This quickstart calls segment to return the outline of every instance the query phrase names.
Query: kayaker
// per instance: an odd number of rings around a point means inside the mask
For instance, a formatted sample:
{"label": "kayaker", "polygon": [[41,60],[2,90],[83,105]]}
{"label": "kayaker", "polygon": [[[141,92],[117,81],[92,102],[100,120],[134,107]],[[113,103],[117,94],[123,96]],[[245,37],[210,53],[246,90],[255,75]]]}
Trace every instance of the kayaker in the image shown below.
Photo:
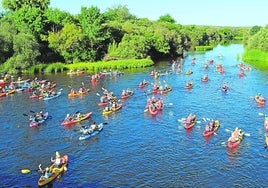
{"label": "kayaker", "polygon": [[92,131],[98,130],[98,126],[97,126],[96,122],[93,122],[93,124],[91,124],[90,129],[94,130]]}
{"label": "kayaker", "polygon": [[56,151],[55,156],[56,154],[56,158],[54,160],[52,156],[51,158],[51,162],[54,163],[54,167],[56,168],[60,168],[61,164],[61,157],[58,151]]}
{"label": "kayaker", "polygon": [[126,90],[123,90],[121,94],[121,96],[126,96],[127,94]]}
{"label": "kayaker", "polygon": [[52,173],[49,168],[50,167],[46,167],[46,169],[44,170],[40,167],[43,165],[39,164],[38,168],[39,166],[39,170],[42,174],[42,178],[45,179],[49,178],[52,174]]}

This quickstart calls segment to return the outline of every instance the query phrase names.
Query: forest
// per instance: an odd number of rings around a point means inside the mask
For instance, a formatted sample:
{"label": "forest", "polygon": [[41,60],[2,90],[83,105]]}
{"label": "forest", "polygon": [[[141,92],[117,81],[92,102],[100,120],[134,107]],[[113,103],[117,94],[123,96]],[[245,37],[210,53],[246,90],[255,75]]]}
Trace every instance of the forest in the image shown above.
{"label": "forest", "polygon": [[261,53],[268,54],[267,32],[268,26],[263,28],[259,26],[255,26],[251,28],[239,27],[206,26],[188,25],[182,25],[178,23],[168,14],[160,16],[157,21],[152,21],[146,18],[139,18],[130,12],[126,6],[119,5],[109,8],[104,12],[101,12],[99,8],[94,6],[88,7],[82,7],[77,16],[50,6],[50,0],[38,0],[34,1],[30,0],[2,0],[2,6],[5,10],[0,13],[0,72],[7,72],[11,74],[22,73],[35,66],[41,66],[45,67],[52,64],[59,63],[68,64],[101,62],[129,60],[132,59],[140,60],[149,58],[153,61],[161,59],[174,59],[183,55],[184,52],[191,50],[210,49],[219,43],[223,44],[235,40],[241,40],[250,52]]}

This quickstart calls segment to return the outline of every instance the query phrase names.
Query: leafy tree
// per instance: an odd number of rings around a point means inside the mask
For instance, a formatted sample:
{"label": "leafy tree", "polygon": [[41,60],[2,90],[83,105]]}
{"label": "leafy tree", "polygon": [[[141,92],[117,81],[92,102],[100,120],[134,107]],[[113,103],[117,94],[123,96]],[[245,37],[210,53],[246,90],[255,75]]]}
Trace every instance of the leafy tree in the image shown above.
{"label": "leafy tree", "polygon": [[250,49],[256,49],[260,50],[264,52],[268,52],[268,26],[267,24],[264,28],[260,29],[260,31],[256,33],[256,34],[249,38],[248,44],[247,48]]}
{"label": "leafy tree", "polygon": [[53,49],[64,57],[65,61],[69,63],[75,61],[82,60],[86,60],[85,56],[84,58],[84,53],[88,53],[85,50],[84,52],[81,44],[83,39],[83,34],[81,28],[77,26],[74,24],[70,24],[66,23],[60,32],[49,32],[48,38],[49,46],[49,47]]}
{"label": "leafy tree", "polygon": [[37,63],[36,59],[40,54],[38,49],[39,45],[35,38],[32,34],[28,33],[18,33],[14,38],[13,45],[14,55],[10,58],[9,58],[5,64],[7,64],[9,68],[9,72],[11,73],[15,73],[22,72],[22,70],[27,68]]}
{"label": "leafy tree", "polygon": [[260,26],[253,26],[250,30],[249,34],[250,32],[250,36],[252,36],[258,32],[258,30],[259,32],[262,27]]}
{"label": "leafy tree", "polygon": [[89,8],[83,7],[82,6],[80,14],[78,14],[77,18],[82,31],[85,36],[83,40],[83,44],[87,44],[82,46],[85,48],[83,50],[89,54],[89,61],[95,61],[100,59],[104,56],[103,52],[106,52],[107,48],[108,48],[107,41],[109,39],[110,35],[107,28],[105,26],[105,20],[104,15],[100,13],[100,10],[96,7],[93,6]]}
{"label": "leafy tree", "polygon": [[165,14],[167,15],[160,16],[158,20],[158,22],[164,22],[173,23],[174,24],[176,22],[174,18],[172,18],[169,14]]}
{"label": "leafy tree", "polygon": [[3,8],[8,9],[12,11],[14,11],[18,10],[24,6],[30,7],[33,8],[39,8],[40,10],[44,10],[49,7],[50,1],[51,0],[2,0],[2,4]]}

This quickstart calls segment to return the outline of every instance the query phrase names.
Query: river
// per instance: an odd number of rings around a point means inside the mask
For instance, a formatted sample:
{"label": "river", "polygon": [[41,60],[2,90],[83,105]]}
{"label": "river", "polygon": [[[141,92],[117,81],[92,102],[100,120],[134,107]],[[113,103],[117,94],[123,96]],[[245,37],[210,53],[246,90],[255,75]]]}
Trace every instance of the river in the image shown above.
{"label": "river", "polygon": [[[160,62],[154,67],[138,70],[127,70],[123,76],[116,78],[106,77],[93,87],[87,74],[76,76],[70,76],[65,73],[38,75],[38,78],[53,80],[57,81],[57,88],[62,88],[63,96],[47,101],[29,99],[29,93],[25,92],[17,93],[0,99],[0,140],[0,187],[36,187],[40,174],[37,170],[38,164],[42,163],[43,167],[50,165],[50,157],[55,155],[55,151],[69,155],[69,163],[67,172],[53,183],[52,187],[189,187],[266,187],[268,182],[267,173],[267,164],[268,150],[264,148],[265,133],[263,128],[264,114],[267,114],[267,105],[261,108],[257,106],[252,97],[258,93],[262,93],[268,99],[268,72],[261,71],[254,69],[246,74],[244,78],[239,78],[237,64],[242,62],[237,58],[245,51],[241,44],[234,44],[227,46],[217,46],[211,51],[204,53],[190,53],[185,59],[183,71],[192,69],[193,75],[177,74],[173,73],[160,78],[162,83],[168,83],[174,90],[163,96],[164,104],[163,112],[154,117],[144,113],[147,98],[144,92],[152,86],[142,90],[138,88],[138,83],[144,79],[155,82],[149,74],[151,70],[156,69],[162,71],[171,70],[170,62]],[[68,128],[61,126],[61,122],[68,113],[73,113],[77,111],[85,112],[92,111],[92,118],[97,122],[108,122],[97,136],[85,141],[79,141],[78,125]],[[130,88],[135,88],[135,95],[123,102],[123,109],[107,117],[102,116],[101,109],[97,104],[99,100],[98,94],[102,93],[102,87],[109,89],[118,97],[123,89]],[[236,127],[242,128],[247,134],[236,151],[227,149],[226,142],[231,132]],[[28,117],[22,114],[33,114],[29,111],[47,111],[52,117],[36,128],[29,128]],[[202,135],[205,124],[211,119],[219,119],[221,123],[218,133],[209,139],[205,139]],[[190,113],[196,113],[198,122],[191,131],[186,131],[178,120],[186,117]],[[83,83],[92,90],[87,95],[71,99],[67,96],[71,87],[78,88]],[[225,70],[224,74],[215,71],[214,65],[209,65],[208,70],[204,69],[204,63],[210,59],[214,59],[216,64],[222,63]],[[231,89],[226,93],[220,92],[220,87],[223,82],[228,82]],[[187,80],[194,81],[194,87],[190,90],[183,89]],[[205,84],[201,82],[201,77],[205,74],[209,74],[209,81]],[[23,168],[31,169],[31,173],[25,174],[20,173]],[[196,57],[196,65],[190,65],[192,57]],[[82,124],[88,124],[87,120]]]}

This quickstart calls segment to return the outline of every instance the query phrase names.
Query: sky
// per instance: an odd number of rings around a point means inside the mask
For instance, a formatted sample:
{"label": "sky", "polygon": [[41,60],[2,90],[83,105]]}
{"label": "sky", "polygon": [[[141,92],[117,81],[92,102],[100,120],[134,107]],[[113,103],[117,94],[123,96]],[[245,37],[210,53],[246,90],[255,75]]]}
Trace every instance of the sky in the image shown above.
{"label": "sky", "polygon": [[168,14],[176,20],[176,23],[184,25],[198,25],[221,26],[247,26],[251,27],[256,25],[261,26],[268,24],[268,0],[182,0],[184,1],[178,0],[50,0],[50,7],[70,12],[72,14],[80,14],[81,6],[88,7],[95,6],[99,8],[103,14],[108,9],[120,5],[126,6],[131,14],[136,16],[139,18],[147,18],[152,21],[158,20],[160,16]]}

